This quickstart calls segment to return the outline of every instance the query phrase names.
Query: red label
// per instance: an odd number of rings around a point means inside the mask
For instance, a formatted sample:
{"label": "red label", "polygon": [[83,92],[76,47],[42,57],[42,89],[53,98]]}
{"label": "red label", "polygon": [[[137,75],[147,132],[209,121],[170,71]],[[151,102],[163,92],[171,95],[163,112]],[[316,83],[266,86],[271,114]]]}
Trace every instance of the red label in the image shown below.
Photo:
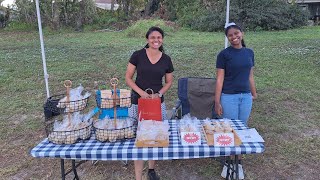
{"label": "red label", "polygon": [[185,134],[183,138],[186,142],[191,144],[197,142],[200,138],[197,134],[193,133],[187,133],[189,134]]}
{"label": "red label", "polygon": [[232,141],[232,138],[228,136],[224,135],[221,135],[217,137],[217,142],[222,145],[225,146],[231,145]]}

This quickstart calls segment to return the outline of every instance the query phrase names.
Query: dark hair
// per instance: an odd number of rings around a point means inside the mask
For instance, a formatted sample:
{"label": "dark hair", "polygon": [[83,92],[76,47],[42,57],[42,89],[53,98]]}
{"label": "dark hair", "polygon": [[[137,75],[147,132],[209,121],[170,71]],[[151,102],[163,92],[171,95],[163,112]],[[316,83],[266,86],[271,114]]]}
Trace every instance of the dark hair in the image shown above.
{"label": "dark hair", "polygon": [[[163,39],[164,37],[164,32],[161,28],[154,26],[150,28],[149,29],[147,32],[145,37],[146,37],[147,40],[149,36],[152,32],[156,31],[159,32],[162,36]],[[159,51],[164,52],[164,49],[162,44],[159,48]],[[149,48],[149,45],[147,44],[146,43],[145,48]]]}
{"label": "dark hair", "polygon": [[[235,24],[231,25],[225,28],[225,35],[227,36],[229,29],[233,28],[236,29],[241,30],[239,31],[243,32],[240,26],[239,26]],[[241,43],[243,47],[246,47],[244,40],[242,38]]]}

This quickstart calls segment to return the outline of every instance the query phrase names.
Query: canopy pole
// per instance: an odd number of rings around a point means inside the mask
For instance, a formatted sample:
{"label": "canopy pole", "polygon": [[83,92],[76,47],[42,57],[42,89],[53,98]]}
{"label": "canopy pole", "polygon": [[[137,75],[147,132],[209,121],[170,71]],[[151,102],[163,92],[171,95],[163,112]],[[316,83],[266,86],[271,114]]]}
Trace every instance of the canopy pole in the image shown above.
{"label": "canopy pole", "polygon": [[40,12],[39,4],[39,0],[36,0],[36,6],[37,16],[39,32],[41,48],[42,59],[43,63],[44,76],[46,88],[47,98],[49,98],[50,97],[49,88],[48,80],[49,76],[47,73],[47,69],[45,56],[44,45],[42,29],[41,19]]}
{"label": "canopy pole", "polygon": [[[225,27],[228,25],[229,21],[229,14],[230,0],[227,0],[226,15],[226,20]],[[228,46],[228,40],[226,36],[225,37],[225,48],[229,47]]]}

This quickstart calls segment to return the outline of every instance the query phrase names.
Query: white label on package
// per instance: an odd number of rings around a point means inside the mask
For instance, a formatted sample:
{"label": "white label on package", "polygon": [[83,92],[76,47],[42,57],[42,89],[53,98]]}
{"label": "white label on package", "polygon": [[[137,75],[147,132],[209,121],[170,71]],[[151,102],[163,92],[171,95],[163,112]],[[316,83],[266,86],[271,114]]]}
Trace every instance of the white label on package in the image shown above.
{"label": "white label on package", "polygon": [[181,141],[182,145],[201,145],[201,133],[199,132],[181,132]]}
{"label": "white label on package", "polygon": [[214,133],[214,146],[220,146],[224,147],[229,146],[234,146],[234,134],[232,133]]}

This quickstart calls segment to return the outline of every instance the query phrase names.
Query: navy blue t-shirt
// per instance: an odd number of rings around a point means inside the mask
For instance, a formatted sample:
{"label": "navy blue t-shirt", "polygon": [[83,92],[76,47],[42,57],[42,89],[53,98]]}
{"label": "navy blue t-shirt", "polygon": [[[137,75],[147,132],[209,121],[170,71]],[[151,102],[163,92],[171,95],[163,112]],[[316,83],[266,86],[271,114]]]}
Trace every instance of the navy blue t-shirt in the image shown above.
{"label": "navy blue t-shirt", "polygon": [[250,89],[249,77],[251,68],[254,66],[254,52],[250,49],[244,47],[240,49],[232,48],[234,47],[230,46],[223,50],[218,54],[216,64],[216,68],[225,70],[224,83],[223,81],[222,93],[228,94],[249,93],[251,92]]}

